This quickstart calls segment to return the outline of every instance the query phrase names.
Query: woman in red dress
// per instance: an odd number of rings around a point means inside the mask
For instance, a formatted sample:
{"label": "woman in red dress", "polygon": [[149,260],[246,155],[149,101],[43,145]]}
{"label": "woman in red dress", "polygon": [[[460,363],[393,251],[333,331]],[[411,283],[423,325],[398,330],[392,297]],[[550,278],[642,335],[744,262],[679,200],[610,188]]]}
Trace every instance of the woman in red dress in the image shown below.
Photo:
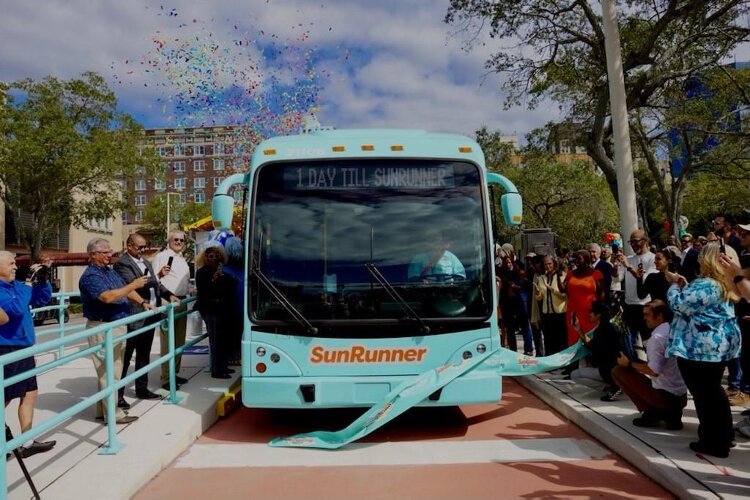
{"label": "woman in red dress", "polygon": [[573,326],[571,318],[575,315],[580,326],[581,331],[585,333],[597,326],[589,320],[589,312],[592,301],[603,301],[603,282],[604,278],[600,271],[592,268],[589,252],[585,250],[578,250],[575,255],[575,269],[568,273],[563,283],[568,299],[566,317],[568,347],[579,340],[578,332]]}

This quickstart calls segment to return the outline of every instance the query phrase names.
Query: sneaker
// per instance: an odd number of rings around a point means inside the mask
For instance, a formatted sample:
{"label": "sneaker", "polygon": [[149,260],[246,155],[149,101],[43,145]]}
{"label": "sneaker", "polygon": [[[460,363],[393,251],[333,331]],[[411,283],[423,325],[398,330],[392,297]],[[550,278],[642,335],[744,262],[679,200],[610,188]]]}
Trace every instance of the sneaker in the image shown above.
{"label": "sneaker", "polygon": [[622,390],[618,388],[614,389],[606,389],[600,399],[602,401],[609,402],[616,401],[621,394],[622,394]]}
{"label": "sneaker", "polygon": [[729,402],[731,406],[735,406],[744,407],[750,405],[750,394],[739,391],[737,391],[733,396],[729,397]]}
{"label": "sneaker", "polygon": [[39,453],[43,453],[51,450],[55,446],[56,440],[44,442],[34,441],[29,447],[21,446],[20,449],[20,454],[22,458],[27,458],[34,455]]}
{"label": "sneaker", "polygon": [[728,388],[724,390],[728,398],[731,398],[737,395],[740,391],[737,389],[732,388]]}

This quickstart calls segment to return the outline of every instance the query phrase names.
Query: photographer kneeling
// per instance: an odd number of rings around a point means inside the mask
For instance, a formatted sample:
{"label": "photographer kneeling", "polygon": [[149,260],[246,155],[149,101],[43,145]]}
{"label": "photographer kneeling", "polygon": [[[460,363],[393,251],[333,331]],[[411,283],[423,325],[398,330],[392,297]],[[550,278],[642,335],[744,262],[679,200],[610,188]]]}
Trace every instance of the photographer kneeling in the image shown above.
{"label": "photographer kneeling", "polygon": [[644,306],[644,319],[648,328],[653,330],[646,347],[648,363],[628,359],[622,352],[612,373],[614,379],[622,390],[633,402],[642,415],[633,420],[634,425],[640,427],[656,427],[663,419],[668,430],[679,430],[683,428],[682,419],[682,411],[687,403],[687,390],[674,357],[666,358],[665,354],[669,333],[669,325],[673,315],[663,300],[652,300]]}

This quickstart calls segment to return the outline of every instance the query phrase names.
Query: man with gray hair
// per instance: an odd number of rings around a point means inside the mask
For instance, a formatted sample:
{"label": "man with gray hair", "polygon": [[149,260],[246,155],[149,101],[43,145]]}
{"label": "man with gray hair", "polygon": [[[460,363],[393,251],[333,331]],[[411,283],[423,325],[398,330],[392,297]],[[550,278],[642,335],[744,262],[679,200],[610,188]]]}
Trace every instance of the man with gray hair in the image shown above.
{"label": "man with gray hair", "polygon": [[[79,288],[84,316],[87,320],[85,328],[89,329],[127,317],[130,313],[129,300],[146,310],[155,309],[154,305],[142,298],[136,291],[148,284],[148,276],[137,277],[127,285],[123,279],[110,265],[113,253],[109,240],[94,237],[87,245],[87,251],[90,263],[79,279]],[[107,387],[105,357],[104,349],[102,348],[95,352],[92,358],[97,374],[99,391]],[[124,342],[117,342],[113,347],[113,369],[115,382],[120,380],[122,372]],[[115,409],[116,423],[127,424],[135,421],[138,417],[129,415],[119,407]],[[96,402],[95,419],[107,421],[106,407],[107,399]],[[102,346],[106,334],[102,332],[87,338],[90,346]],[[112,339],[125,335],[127,331],[127,326],[112,328]]]}
{"label": "man with gray hair", "polygon": [[[183,231],[174,230],[169,233],[167,241],[167,248],[160,252],[154,257],[153,264],[154,269],[158,269],[158,275],[163,286],[174,296],[183,301],[189,293],[190,268],[186,260],[183,256],[187,237]],[[187,324],[187,316],[183,316],[174,320],[174,333],[175,349],[185,344]],[[168,363],[163,363],[161,371],[161,382],[163,388],[169,390],[169,374]],[[162,331],[161,340],[161,356],[168,354],[168,345],[167,332]],[[175,372],[178,373],[181,367],[181,354],[175,357]],[[183,303],[175,309],[175,314],[183,313],[188,309]],[[177,376],[176,381],[178,387],[182,384],[187,383],[187,379]]]}

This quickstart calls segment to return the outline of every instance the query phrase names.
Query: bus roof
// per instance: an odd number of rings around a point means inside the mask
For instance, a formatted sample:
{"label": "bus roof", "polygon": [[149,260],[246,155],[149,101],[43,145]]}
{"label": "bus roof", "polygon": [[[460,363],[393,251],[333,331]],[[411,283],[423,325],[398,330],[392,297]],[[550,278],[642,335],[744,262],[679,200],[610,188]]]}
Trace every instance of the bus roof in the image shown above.
{"label": "bus roof", "polygon": [[431,158],[469,160],[484,168],[484,156],[478,144],[473,140],[462,135],[427,132],[423,130],[401,129],[345,129],[341,130],[316,130],[300,135],[273,137],[259,144],[253,155],[252,168],[270,161],[301,159],[372,158]]}

